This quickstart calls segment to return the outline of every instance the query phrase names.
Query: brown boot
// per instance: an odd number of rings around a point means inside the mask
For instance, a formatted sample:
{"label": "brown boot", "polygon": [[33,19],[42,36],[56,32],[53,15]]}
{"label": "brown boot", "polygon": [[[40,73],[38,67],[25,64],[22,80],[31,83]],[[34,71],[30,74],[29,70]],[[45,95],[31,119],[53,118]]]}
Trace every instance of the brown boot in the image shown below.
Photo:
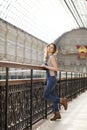
{"label": "brown boot", "polygon": [[60,112],[55,112],[55,113],[54,117],[49,120],[54,121],[57,119],[61,119],[61,117]]}
{"label": "brown boot", "polygon": [[60,103],[63,105],[65,110],[67,110],[67,99],[66,98],[62,98]]}

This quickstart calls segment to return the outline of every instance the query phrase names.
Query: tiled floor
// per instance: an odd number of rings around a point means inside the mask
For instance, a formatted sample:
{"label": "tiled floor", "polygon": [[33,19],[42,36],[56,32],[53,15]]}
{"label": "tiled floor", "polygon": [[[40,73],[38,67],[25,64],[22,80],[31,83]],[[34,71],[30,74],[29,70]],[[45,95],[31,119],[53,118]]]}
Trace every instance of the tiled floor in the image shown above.
{"label": "tiled floor", "polygon": [[76,98],[72,100],[72,101],[68,103],[68,108],[66,112],[63,108],[62,108],[60,112],[62,117],[62,119],[54,121],[50,121],[50,118],[54,115],[51,115],[47,118],[49,119],[45,119],[41,121],[37,124],[36,123],[33,127],[33,130],[87,130],[87,91],[81,94]]}

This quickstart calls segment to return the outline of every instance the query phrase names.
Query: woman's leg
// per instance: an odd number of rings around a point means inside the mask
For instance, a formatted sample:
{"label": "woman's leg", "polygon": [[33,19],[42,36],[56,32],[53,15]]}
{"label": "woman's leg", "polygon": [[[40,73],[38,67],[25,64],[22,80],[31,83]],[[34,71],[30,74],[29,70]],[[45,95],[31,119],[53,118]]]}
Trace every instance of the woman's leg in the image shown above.
{"label": "woman's leg", "polygon": [[59,111],[59,107],[60,99],[57,95],[55,88],[55,86],[51,93],[51,95],[57,98],[57,100],[53,100],[53,111],[55,112]]}
{"label": "woman's leg", "polygon": [[50,77],[48,81],[47,79],[47,84],[44,90],[43,97],[47,100],[52,100],[53,102],[53,111],[55,111],[55,112],[59,110],[58,107],[58,103],[60,103],[60,98],[57,96],[55,88],[56,84],[56,78],[54,77]]}
{"label": "woman's leg", "polygon": [[55,92],[54,91],[56,83],[56,81],[54,77],[53,78],[49,78],[49,80],[47,80],[47,85],[46,85],[44,90],[43,97],[46,99],[51,100],[57,103],[59,102],[59,98],[57,97]]}

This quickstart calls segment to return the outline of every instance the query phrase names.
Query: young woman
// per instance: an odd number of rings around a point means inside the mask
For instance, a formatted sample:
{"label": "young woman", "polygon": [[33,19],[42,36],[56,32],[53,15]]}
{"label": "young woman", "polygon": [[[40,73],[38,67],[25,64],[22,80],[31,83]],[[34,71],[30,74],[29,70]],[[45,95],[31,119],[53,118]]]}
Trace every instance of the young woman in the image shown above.
{"label": "young woman", "polygon": [[58,66],[57,61],[55,55],[57,51],[56,46],[56,45],[52,43],[48,45],[47,46],[45,50],[44,56],[45,62],[42,66],[46,69],[46,73],[47,83],[45,87],[43,95],[44,99],[48,100],[52,100],[53,102],[53,107],[54,115],[52,119],[51,117],[51,121],[55,121],[57,119],[61,119],[61,116],[59,111],[58,104],[61,103],[64,107],[65,110],[67,110],[67,99],[65,98],[59,98],[56,93],[55,87],[57,82],[56,75],[57,70],[58,72]]}

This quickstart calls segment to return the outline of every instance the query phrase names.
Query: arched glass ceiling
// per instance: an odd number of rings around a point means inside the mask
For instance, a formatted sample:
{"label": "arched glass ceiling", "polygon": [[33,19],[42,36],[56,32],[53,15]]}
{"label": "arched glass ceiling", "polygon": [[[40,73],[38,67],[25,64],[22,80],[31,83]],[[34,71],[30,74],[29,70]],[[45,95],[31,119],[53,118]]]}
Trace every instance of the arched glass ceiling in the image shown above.
{"label": "arched glass ceiling", "polygon": [[0,0],[0,18],[22,29],[30,34],[31,34],[40,39],[48,43],[52,42],[56,39],[62,34],[65,32],[75,28],[78,28],[78,25],[71,14],[64,2],[64,0]]}

